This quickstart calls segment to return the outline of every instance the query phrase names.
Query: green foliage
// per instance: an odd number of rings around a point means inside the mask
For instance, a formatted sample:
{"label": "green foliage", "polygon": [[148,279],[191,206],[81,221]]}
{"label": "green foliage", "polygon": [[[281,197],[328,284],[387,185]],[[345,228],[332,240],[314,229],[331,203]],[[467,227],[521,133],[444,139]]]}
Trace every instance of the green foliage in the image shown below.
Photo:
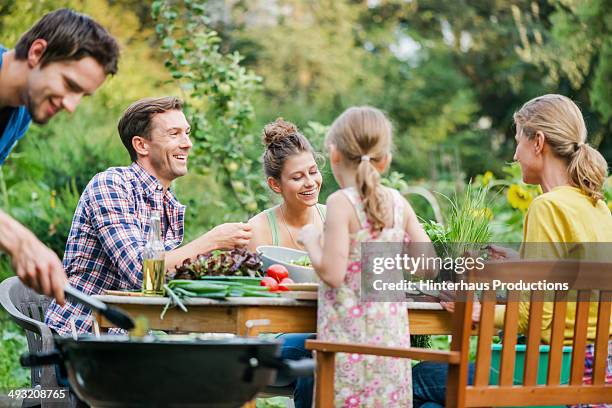
{"label": "green foliage", "polygon": [[28,351],[27,342],[22,330],[15,324],[9,320],[8,316],[4,310],[0,310],[0,392],[5,392],[11,389],[22,388],[27,388],[30,383],[30,371],[20,366],[18,356]]}
{"label": "green foliage", "polygon": [[[593,145],[599,146],[612,129],[612,94],[610,86],[612,75],[612,3],[607,0],[550,0],[551,9],[544,12],[536,6],[526,10],[522,10],[516,7],[512,9],[521,41],[516,50],[522,60],[532,63],[542,68],[548,81],[558,86],[560,93],[579,98],[581,108],[586,111],[586,118],[590,122],[591,138]],[[609,140],[605,145],[605,152],[609,154],[611,146]]]}
{"label": "green foliage", "polygon": [[8,191],[9,204],[7,207],[10,214],[23,223],[40,239],[58,254],[63,254],[73,215],[80,195],[73,182],[58,190],[52,189],[44,183],[26,180],[16,184]]}
{"label": "green foliage", "polygon": [[[28,387],[30,382],[30,371],[20,366],[19,361],[19,355],[27,351],[27,341],[22,329],[12,322],[6,312],[0,308],[0,393],[12,389]],[[5,254],[0,254],[0,282],[8,277],[13,276],[13,272],[11,267],[9,258]]]}
{"label": "green foliage", "polygon": [[285,397],[279,397],[265,398],[257,398],[256,403],[256,408],[285,408],[288,406],[289,398]]}
{"label": "green foliage", "polygon": [[242,59],[239,53],[223,54],[220,48],[221,39],[215,31],[209,28],[210,22],[205,13],[205,3],[185,1],[181,8],[172,1],[155,1],[152,7],[153,16],[157,23],[156,30],[167,58],[165,64],[173,79],[179,83],[187,99],[186,113],[192,129],[191,133],[193,144],[192,167],[205,174],[214,174],[218,182],[226,187],[233,195],[233,199],[224,201],[224,208],[228,216],[256,210],[258,202],[265,202],[263,181],[252,172],[253,160],[245,154],[244,145],[253,144],[254,138],[248,131],[254,115],[254,110],[250,99],[252,93],[256,91],[261,78],[239,65]]}
{"label": "green foliage", "polygon": [[490,241],[491,235],[489,224],[490,220],[493,216],[489,208],[488,189],[486,186],[475,186],[470,182],[465,188],[462,194],[457,193],[453,199],[447,198],[451,204],[450,213],[448,217],[448,233],[447,238],[449,242],[464,243],[485,243]]}

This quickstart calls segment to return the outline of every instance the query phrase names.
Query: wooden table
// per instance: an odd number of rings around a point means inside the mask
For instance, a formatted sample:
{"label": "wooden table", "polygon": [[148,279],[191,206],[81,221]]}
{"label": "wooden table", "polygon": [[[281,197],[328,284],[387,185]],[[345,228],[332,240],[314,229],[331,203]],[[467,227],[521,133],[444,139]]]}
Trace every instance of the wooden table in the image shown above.
{"label": "wooden table", "polygon": [[[199,299],[184,300],[188,313],[176,308],[168,310],[162,321],[160,315],[167,298],[158,297],[98,295],[94,296],[106,303],[120,307],[133,317],[142,316],[148,318],[150,329],[186,332],[232,333],[242,335],[255,335],[261,333],[316,333],[316,301],[284,298],[228,298],[227,300]],[[450,334],[452,322],[451,314],[442,309],[438,303],[422,302],[410,302],[407,307],[411,334]],[[247,333],[246,321],[260,319],[268,319],[271,324],[264,326],[256,326]],[[101,327],[111,327],[110,323],[97,313],[97,319]]]}

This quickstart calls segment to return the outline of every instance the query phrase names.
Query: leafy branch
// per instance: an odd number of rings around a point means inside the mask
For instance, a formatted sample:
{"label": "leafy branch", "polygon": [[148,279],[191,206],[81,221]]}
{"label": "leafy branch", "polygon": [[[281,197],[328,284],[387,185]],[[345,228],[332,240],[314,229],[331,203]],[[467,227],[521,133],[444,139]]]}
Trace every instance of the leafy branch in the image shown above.
{"label": "leafy branch", "polygon": [[243,57],[237,52],[225,55],[220,48],[221,39],[216,31],[210,29],[210,20],[205,11],[205,4],[200,1],[185,0],[181,2],[169,0],[156,0],[152,6],[152,15],[156,23],[156,32],[161,41],[161,49],[166,55],[165,65],[172,77],[180,86],[186,103],[185,111],[192,128],[193,156],[192,162],[199,173],[216,175],[221,183],[232,191],[241,209],[252,213],[258,208],[257,201],[264,189],[262,182],[253,169],[253,162],[243,148],[252,143],[255,138],[248,132],[254,117],[254,108],[250,97],[260,87],[261,78],[240,65]]}

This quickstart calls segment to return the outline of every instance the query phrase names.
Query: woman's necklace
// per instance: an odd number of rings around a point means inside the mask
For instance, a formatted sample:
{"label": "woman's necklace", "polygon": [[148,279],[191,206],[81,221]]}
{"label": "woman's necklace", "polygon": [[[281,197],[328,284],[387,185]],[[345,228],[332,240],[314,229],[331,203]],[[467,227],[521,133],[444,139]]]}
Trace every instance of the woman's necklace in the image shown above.
{"label": "woman's necklace", "polygon": [[[282,204],[278,207],[280,208],[283,220],[283,224],[284,224],[289,235],[292,241],[296,248],[303,248],[303,246],[298,244],[293,237],[291,233],[290,229],[286,220],[286,217],[283,210]],[[314,224],[314,213],[312,213],[312,224]]]}

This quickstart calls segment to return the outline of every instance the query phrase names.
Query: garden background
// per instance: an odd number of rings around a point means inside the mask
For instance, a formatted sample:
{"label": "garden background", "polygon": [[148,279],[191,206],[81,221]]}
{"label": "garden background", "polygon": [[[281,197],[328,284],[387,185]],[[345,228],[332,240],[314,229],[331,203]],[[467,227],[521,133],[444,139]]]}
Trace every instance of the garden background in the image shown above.
{"label": "garden background", "polygon": [[[119,39],[122,49],[119,74],[107,81],[93,97],[85,99],[73,115],[62,113],[45,127],[33,125],[0,170],[0,207],[30,228],[42,240],[61,256],[79,195],[92,176],[110,166],[129,165],[129,157],[117,135],[116,122],[129,103],[147,96],[177,95],[186,99],[194,146],[189,162],[190,174],[174,183],[176,194],[187,207],[186,242],[221,222],[245,220],[275,202],[267,190],[259,158],[262,152],[261,128],[279,116],[296,123],[318,150],[324,152],[323,139],[331,120],[349,106],[367,104],[382,108],[393,121],[395,150],[386,182],[404,192],[433,236],[447,236],[458,219],[457,206],[486,190],[486,194],[469,215],[482,219],[494,241],[520,241],[524,211],[539,189],[521,184],[518,166],[511,164],[514,147],[513,113],[526,101],[543,93],[562,93],[579,103],[587,123],[590,143],[601,151],[609,162],[612,157],[612,0],[486,0],[464,1],[426,0],[230,0],[145,2],[138,0],[0,0],[0,44],[10,48],[43,13],[67,6],[96,18]],[[29,384],[29,372],[18,366],[18,354],[28,349],[22,332],[0,310],[0,392]],[[328,165],[323,167],[324,185],[321,201],[337,188]],[[13,275],[8,259],[0,255],[0,280]],[[441,206],[438,217],[428,201],[433,199]],[[606,197],[610,201],[612,185],[608,179]]]}

